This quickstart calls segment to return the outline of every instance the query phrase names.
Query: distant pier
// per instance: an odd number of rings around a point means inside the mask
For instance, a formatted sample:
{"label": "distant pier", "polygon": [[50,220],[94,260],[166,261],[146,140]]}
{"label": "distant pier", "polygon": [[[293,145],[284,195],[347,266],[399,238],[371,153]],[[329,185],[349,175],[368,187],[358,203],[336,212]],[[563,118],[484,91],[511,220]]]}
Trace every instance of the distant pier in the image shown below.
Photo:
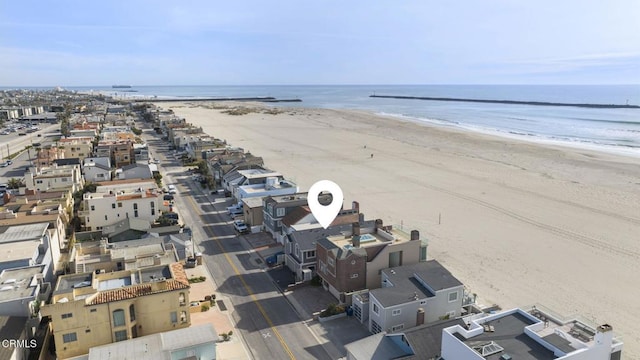
{"label": "distant pier", "polygon": [[617,108],[634,109],[640,109],[640,106],[636,105],[622,104],[618,105],[614,104],[594,104],[586,103],[582,104],[578,103],[563,103],[549,102],[527,101],[503,100],[476,99],[462,98],[423,97],[411,96],[382,95],[374,95],[369,96],[375,98],[403,99],[416,100],[445,101],[458,102],[491,103],[502,104],[546,106],[560,106],[571,107],[594,108],[613,109]]}
{"label": "distant pier", "polygon": [[155,98],[135,99],[134,102],[193,102],[216,101],[224,101],[261,102],[302,102],[302,100],[293,98],[291,99],[280,99],[272,97],[249,97],[221,98],[217,98],[209,97],[207,98],[181,98],[161,99]]}

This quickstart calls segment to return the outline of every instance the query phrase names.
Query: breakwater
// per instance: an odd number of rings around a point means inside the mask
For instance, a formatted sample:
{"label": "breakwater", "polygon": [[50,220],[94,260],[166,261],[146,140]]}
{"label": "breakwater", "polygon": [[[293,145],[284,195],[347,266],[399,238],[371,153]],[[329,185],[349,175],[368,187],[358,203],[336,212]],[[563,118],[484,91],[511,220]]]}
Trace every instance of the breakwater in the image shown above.
{"label": "breakwater", "polygon": [[409,96],[386,95],[374,95],[369,96],[375,98],[401,99],[418,100],[441,101],[460,102],[491,103],[521,105],[548,106],[580,107],[585,108],[602,108],[604,109],[619,108],[640,109],[640,106],[636,105],[622,104],[603,104],[581,103],[569,103],[551,102],[529,101],[503,100],[480,99],[460,98],[427,97]]}
{"label": "breakwater", "polygon": [[156,98],[140,99],[135,99],[134,102],[193,102],[216,101],[224,101],[263,102],[302,102],[302,100],[293,98],[291,99],[280,99],[272,97],[246,97],[224,98],[216,98],[212,97],[202,98],[190,98],[186,97],[184,98],[180,98],[160,99]]}

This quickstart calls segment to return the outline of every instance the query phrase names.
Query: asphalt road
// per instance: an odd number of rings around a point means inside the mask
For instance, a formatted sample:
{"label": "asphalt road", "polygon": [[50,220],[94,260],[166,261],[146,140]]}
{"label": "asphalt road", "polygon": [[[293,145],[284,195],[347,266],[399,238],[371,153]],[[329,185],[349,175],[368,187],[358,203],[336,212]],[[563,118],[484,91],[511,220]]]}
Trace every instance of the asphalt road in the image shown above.
{"label": "asphalt road", "polygon": [[169,153],[168,144],[162,141],[150,129],[146,129],[143,137],[147,142],[153,157],[160,160],[160,170],[164,177],[164,185],[173,184],[179,189],[174,201],[182,222],[193,230],[193,238],[199,251],[203,254],[203,260],[218,287],[217,293],[222,293],[230,299],[236,311],[231,315],[252,356],[257,359],[331,359],[310,330],[300,319],[291,305],[281,294],[266,272],[252,261],[249,251],[237,237],[225,208],[232,202],[218,195],[206,195],[200,185],[193,182],[183,166]]}
{"label": "asphalt road", "polygon": [[[6,167],[0,167],[0,184],[6,184],[12,178],[23,179],[25,167],[30,164],[29,158],[35,159],[36,153],[34,148],[27,151],[23,151],[26,146],[39,143],[43,145],[51,143],[51,137],[46,135],[60,129],[58,124],[54,125],[46,126],[42,129],[36,132],[27,134],[26,136],[19,136],[18,133],[12,133],[8,135],[1,135],[0,140],[0,162],[4,162],[8,154],[19,153],[19,155],[12,159],[13,164]],[[42,136],[37,136],[39,134]]]}

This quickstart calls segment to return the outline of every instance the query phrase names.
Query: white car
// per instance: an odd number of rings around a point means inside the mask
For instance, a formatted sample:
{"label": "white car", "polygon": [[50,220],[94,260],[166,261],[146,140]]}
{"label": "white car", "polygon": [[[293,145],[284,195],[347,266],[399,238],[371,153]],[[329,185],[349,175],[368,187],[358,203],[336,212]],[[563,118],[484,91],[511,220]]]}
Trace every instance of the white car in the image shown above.
{"label": "white car", "polygon": [[176,189],[175,185],[168,185],[168,190],[169,194],[175,194],[177,193],[177,189]]}
{"label": "white car", "polygon": [[249,229],[245,223],[241,220],[235,220],[234,223],[234,229],[240,233],[248,233],[249,231]]}

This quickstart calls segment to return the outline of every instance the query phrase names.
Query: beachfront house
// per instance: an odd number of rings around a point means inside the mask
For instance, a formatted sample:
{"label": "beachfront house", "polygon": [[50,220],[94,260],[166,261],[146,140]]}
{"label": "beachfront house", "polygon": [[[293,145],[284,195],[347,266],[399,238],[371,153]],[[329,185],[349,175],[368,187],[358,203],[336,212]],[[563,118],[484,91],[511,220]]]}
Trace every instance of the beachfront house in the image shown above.
{"label": "beachfront house", "polygon": [[378,219],[373,226],[361,227],[359,223],[354,223],[350,234],[330,236],[319,240],[317,244],[317,274],[321,277],[324,287],[342,303],[351,303],[351,295],[355,292],[367,289],[374,289],[380,287],[381,281],[381,270],[426,261],[426,243],[420,240],[419,232],[415,229],[408,234],[390,226],[383,226],[382,220]]}
{"label": "beachfront house", "polygon": [[538,359],[542,360],[558,358],[564,360],[622,360],[623,341],[614,335],[612,327],[608,324],[594,325],[574,317],[564,319],[553,312],[537,306],[527,310],[519,308],[464,319],[467,325],[456,325],[443,329],[440,356],[445,359]]}
{"label": "beachfront house", "polygon": [[[317,256],[316,258],[317,243],[320,239],[339,234],[345,235],[351,233],[353,227],[351,223],[358,222],[361,227],[372,226],[374,221],[364,221],[364,214],[359,214],[356,201],[352,209],[342,210],[331,224],[325,229],[319,224],[315,220],[310,223],[302,223],[286,225],[285,242],[285,264],[295,275],[297,282],[308,281],[316,274]],[[308,207],[301,207],[297,209],[304,213],[308,212]],[[294,218],[299,211],[294,211],[291,214]],[[288,223],[286,216],[284,223]]]}
{"label": "beachfront house", "polygon": [[354,296],[353,303],[354,307],[360,307],[360,312],[368,311],[369,332],[376,333],[383,331],[391,333],[440,320],[459,317],[461,313],[463,296],[463,284],[436,260],[430,260],[413,264],[381,270],[381,288],[370,290],[368,302],[361,302],[362,297]]}
{"label": "beachfront house", "polygon": [[278,243],[284,244],[284,237],[282,233],[282,219],[298,207],[307,205],[307,192],[288,195],[274,196],[267,196],[263,198],[263,221],[265,230],[271,234]]}

